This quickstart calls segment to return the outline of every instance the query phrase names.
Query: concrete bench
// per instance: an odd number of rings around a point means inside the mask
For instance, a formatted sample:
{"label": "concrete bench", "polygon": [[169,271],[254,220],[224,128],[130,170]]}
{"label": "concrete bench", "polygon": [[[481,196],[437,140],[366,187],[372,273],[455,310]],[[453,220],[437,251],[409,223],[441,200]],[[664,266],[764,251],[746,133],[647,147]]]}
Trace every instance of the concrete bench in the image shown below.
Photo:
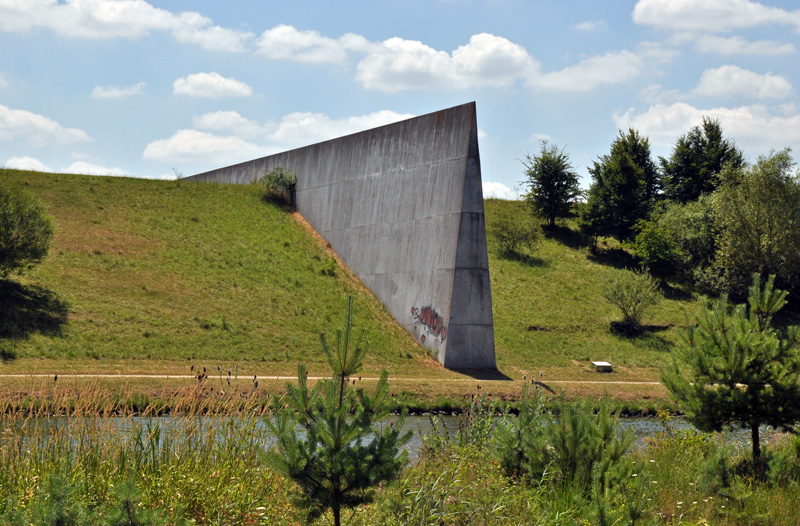
{"label": "concrete bench", "polygon": [[613,372],[612,366],[610,363],[603,361],[591,361],[592,365],[596,368],[596,372],[606,372],[608,373]]}

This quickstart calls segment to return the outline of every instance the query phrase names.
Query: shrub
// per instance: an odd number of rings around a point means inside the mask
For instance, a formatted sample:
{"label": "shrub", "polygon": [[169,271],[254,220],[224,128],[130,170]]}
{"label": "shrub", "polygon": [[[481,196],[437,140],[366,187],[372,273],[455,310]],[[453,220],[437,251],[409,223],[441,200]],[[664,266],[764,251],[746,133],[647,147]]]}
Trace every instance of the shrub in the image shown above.
{"label": "shrub", "polygon": [[267,201],[282,203],[289,205],[293,205],[293,196],[296,186],[296,176],[294,172],[278,166],[258,180],[262,193],[262,198]]}
{"label": "shrub", "polygon": [[47,254],[54,232],[51,218],[46,215],[44,207],[39,201],[18,187],[8,183],[0,177],[0,279],[6,278],[10,273],[41,262]]}
{"label": "shrub", "polygon": [[637,330],[641,329],[642,320],[647,310],[661,302],[662,295],[654,281],[647,271],[614,270],[602,290],[602,295],[605,300],[619,309],[623,315],[622,324]]}
{"label": "shrub", "polygon": [[529,212],[522,206],[504,206],[498,208],[488,228],[489,233],[494,237],[499,247],[500,255],[506,257],[520,254],[520,250],[525,249],[531,250],[533,246],[539,239],[539,226]]}

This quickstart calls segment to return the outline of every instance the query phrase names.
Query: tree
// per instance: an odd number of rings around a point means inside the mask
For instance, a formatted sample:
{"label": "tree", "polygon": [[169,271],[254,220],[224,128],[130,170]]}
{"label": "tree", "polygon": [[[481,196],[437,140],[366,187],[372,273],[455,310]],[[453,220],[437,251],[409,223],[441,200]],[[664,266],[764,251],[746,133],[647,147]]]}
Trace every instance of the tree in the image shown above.
{"label": "tree", "polygon": [[723,138],[719,120],[703,117],[701,125],[693,127],[687,134],[680,137],[674,147],[670,159],[660,158],[665,194],[667,198],[683,203],[696,200],[702,195],[712,192],[718,186],[718,175],[727,163],[734,169],[742,168],[745,163],[743,154],[731,140]]}
{"label": "tree", "polygon": [[736,297],[744,296],[751,273],[774,274],[779,287],[794,291],[800,289],[800,195],[800,185],[797,174],[792,172],[794,164],[788,148],[759,158],[755,165],[736,169],[730,165],[721,173],[721,185],[712,197],[714,219],[718,234],[716,238],[717,249],[714,264],[723,276],[725,290]]}
{"label": "tree", "polygon": [[600,157],[589,170],[593,180],[581,218],[581,229],[591,235],[610,235],[621,241],[630,240],[634,234],[634,226],[641,220],[647,217],[659,191],[660,186],[658,172],[650,157],[649,140],[640,136],[636,131],[629,129],[626,135],[622,131],[612,144],[610,154]]}
{"label": "tree", "polygon": [[399,453],[399,448],[411,438],[411,432],[401,433],[405,414],[401,415],[396,425],[380,425],[379,421],[390,415],[388,373],[383,371],[372,395],[350,385],[349,378],[360,371],[367,349],[363,333],[353,349],[351,335],[352,297],[350,297],[343,329],[337,331],[337,345],[335,349],[328,345],[325,334],[321,333],[321,343],[326,358],[333,371],[331,379],[321,380],[310,390],[307,383],[307,370],[301,363],[298,367],[298,385],[286,384],[285,407],[277,398],[275,419],[266,422],[278,442],[267,456],[276,469],[293,480],[301,489],[296,501],[307,510],[309,521],[313,521],[331,508],[335,526],[341,526],[341,508],[352,508],[372,501],[375,487],[382,482],[394,479],[408,460],[406,452]]}
{"label": "tree", "polygon": [[569,161],[569,157],[563,149],[559,150],[555,145],[549,145],[547,141],[542,141],[539,154],[534,157],[527,153],[524,163],[529,192],[525,198],[534,211],[547,219],[550,226],[555,226],[556,219],[569,217],[573,204],[581,194],[578,175]]}
{"label": "tree", "polygon": [[12,272],[20,270],[42,261],[47,254],[54,233],[52,221],[46,213],[43,205],[33,197],[16,186],[11,184],[4,179],[0,177],[0,279],[5,279]]}
{"label": "tree", "polygon": [[759,275],[754,273],[752,284],[749,289],[748,306],[738,305],[729,311],[727,295],[723,295],[694,319],[697,325],[689,324],[683,335],[683,344],[674,357],[672,365],[662,372],[662,382],[686,411],[691,422],[700,429],[706,431],[720,431],[724,426],[733,425],[751,428],[753,463],[759,462],[761,454],[759,434],[759,426],[764,424],[788,429],[800,419],[800,354],[797,349],[800,338],[800,326],[789,327],[784,335],[778,334],[771,326],[772,318],[786,303],[787,292],[774,289],[774,276],[770,276],[762,288]]}

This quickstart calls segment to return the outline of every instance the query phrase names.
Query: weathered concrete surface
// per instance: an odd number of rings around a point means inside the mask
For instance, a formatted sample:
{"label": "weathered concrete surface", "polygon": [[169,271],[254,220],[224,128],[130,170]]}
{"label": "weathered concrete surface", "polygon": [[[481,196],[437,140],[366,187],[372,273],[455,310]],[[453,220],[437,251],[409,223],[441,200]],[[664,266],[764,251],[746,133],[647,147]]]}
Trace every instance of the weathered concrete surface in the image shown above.
{"label": "weathered concrete surface", "polygon": [[193,176],[193,180],[241,184],[253,182],[279,165],[297,173],[296,208],[405,328],[449,369],[495,368],[494,336],[475,107],[474,102],[412,119]]}

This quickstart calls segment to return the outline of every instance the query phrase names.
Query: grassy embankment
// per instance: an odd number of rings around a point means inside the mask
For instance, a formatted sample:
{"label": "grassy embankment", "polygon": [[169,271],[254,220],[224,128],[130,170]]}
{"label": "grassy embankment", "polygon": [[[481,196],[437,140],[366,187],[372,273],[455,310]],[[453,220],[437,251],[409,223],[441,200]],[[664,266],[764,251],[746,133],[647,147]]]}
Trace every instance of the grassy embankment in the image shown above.
{"label": "grassy embankment", "polygon": [[[575,230],[565,227],[548,234],[530,257],[512,260],[498,258],[492,239],[489,243],[497,359],[500,372],[517,382],[490,382],[443,369],[395,323],[377,300],[339,262],[298,216],[260,200],[255,187],[56,174],[1,170],[2,175],[20,183],[44,202],[56,223],[56,235],[46,262],[4,285],[0,326],[1,374],[196,374],[205,367],[211,377],[259,378],[261,390],[279,389],[278,375],[294,375],[297,363],[304,360],[312,375],[325,374],[317,333],[339,327],[347,294],[355,295],[354,327],[365,329],[371,350],[365,364],[364,377],[374,376],[384,367],[389,370],[396,393],[428,402],[448,395],[455,399],[474,393],[482,381],[484,393],[505,397],[517,397],[523,375],[541,380],[556,392],[566,387],[571,395],[596,395],[608,391],[614,398],[650,403],[666,396],[658,382],[658,369],[669,357],[686,312],[697,309],[698,298],[670,287],[668,297],[645,321],[661,327],[635,339],[611,334],[609,324],[618,314],[600,298],[600,288],[613,268],[631,263],[623,252],[609,249],[593,255]],[[193,379],[121,379],[101,381],[125,391],[143,390],[151,395],[192,385]],[[40,380],[0,379],[0,390],[38,390]],[[595,374],[588,361],[605,359],[615,365],[614,374]],[[487,219],[500,206],[524,206],[520,203],[486,200]],[[243,391],[253,388],[250,380],[238,380]],[[63,378],[76,385],[86,380]]]}

